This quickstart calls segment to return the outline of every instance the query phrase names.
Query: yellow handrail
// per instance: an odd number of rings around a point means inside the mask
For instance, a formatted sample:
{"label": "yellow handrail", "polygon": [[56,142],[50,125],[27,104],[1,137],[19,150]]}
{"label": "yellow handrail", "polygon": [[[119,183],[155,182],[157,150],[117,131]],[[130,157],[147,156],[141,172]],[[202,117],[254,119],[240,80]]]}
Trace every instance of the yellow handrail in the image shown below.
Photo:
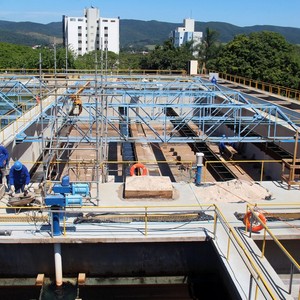
{"label": "yellow handrail", "polygon": [[[145,205],[115,206],[92,206],[72,207],[72,213],[78,211],[82,212],[101,211],[105,210],[112,211],[114,215],[118,211],[124,210],[122,217],[138,215],[144,218],[144,233],[147,237],[148,233],[149,216],[154,216],[167,217],[175,212],[189,215],[188,210],[192,209],[193,214],[199,210],[204,211],[210,211],[214,213],[213,231],[212,239],[218,235],[217,228],[218,223],[222,225],[228,237],[226,258],[228,261],[231,250],[229,245],[234,245],[234,246],[249,272],[251,279],[256,282],[256,295],[259,288],[263,292],[262,287],[269,294],[272,299],[277,299],[275,294],[263,271],[260,270],[259,266],[252,257],[250,252],[241,239],[234,228],[226,218],[219,207],[214,204],[201,204],[201,206],[197,205]],[[293,265],[300,271],[300,266],[278,240],[268,227],[267,225],[262,224],[271,237],[279,247],[281,251],[285,254]],[[48,207],[42,206],[38,208],[43,210],[47,214],[52,211]],[[63,225],[63,231],[65,237],[66,235],[67,220],[65,217]],[[278,204],[268,204],[267,206],[279,207],[280,203]],[[246,208],[254,212],[254,211],[248,204]],[[294,208],[299,206],[294,203],[290,203]],[[7,206],[0,206],[0,209],[7,208]],[[288,207],[287,202],[281,205]],[[24,207],[24,209],[33,209],[28,207]],[[249,287],[249,293],[251,290],[251,283]],[[16,207],[15,208],[20,209],[20,207]],[[10,207],[12,210],[14,207]],[[253,214],[255,218],[257,216]],[[164,208],[168,210],[163,210]]]}
{"label": "yellow handrail", "polygon": [[295,100],[300,101],[300,90],[290,88],[281,86],[252,79],[243,77],[237,75],[233,75],[225,73],[219,73],[219,78],[230,81],[235,83],[240,84],[267,92],[280,96]]}

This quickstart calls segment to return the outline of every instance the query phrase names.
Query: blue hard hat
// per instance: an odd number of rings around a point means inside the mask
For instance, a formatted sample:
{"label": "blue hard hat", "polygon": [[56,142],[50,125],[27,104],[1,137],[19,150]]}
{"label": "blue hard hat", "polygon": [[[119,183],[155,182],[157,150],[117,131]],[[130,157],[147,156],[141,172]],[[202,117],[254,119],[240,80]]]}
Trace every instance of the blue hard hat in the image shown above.
{"label": "blue hard hat", "polygon": [[14,164],[14,168],[16,171],[20,171],[22,168],[22,163],[20,161],[16,161]]}

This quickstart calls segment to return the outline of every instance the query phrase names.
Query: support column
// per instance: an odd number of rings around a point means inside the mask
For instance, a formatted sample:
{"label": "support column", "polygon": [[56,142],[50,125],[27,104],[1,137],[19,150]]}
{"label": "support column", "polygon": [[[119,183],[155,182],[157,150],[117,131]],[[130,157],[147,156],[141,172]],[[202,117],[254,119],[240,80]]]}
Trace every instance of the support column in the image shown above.
{"label": "support column", "polygon": [[55,243],[54,246],[54,250],[55,266],[56,284],[56,286],[60,286],[63,284],[62,273],[62,266],[61,249],[61,244],[57,243]]}
{"label": "support column", "polygon": [[[51,206],[52,216],[52,232],[53,236],[59,236],[61,235],[60,222],[60,214],[59,210],[61,210],[61,207],[59,206]],[[54,212],[57,210],[58,212]]]}
{"label": "support column", "polygon": [[196,186],[199,186],[201,183],[201,177],[202,173],[203,161],[204,154],[202,153],[196,153],[196,163],[197,167],[196,172],[196,181],[195,179]]}

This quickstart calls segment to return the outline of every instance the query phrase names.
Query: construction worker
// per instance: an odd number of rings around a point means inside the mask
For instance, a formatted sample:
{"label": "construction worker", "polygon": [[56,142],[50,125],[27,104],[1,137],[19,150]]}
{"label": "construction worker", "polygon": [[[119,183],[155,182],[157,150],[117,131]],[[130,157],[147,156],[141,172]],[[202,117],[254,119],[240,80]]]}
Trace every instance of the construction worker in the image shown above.
{"label": "construction worker", "polygon": [[23,192],[28,190],[28,185],[30,182],[30,175],[26,166],[21,163],[20,161],[16,161],[12,167],[11,168],[9,174],[9,182],[12,193],[12,194],[17,193]]}
{"label": "construction worker", "polygon": [[7,149],[1,144],[0,145],[0,163],[1,179],[1,183],[5,185],[7,182],[6,177],[8,174],[9,157],[9,153]]}
{"label": "construction worker", "polygon": [[226,144],[225,140],[226,138],[226,134],[225,136],[223,133],[222,138],[219,144],[219,154],[222,155],[224,154],[226,148]]}

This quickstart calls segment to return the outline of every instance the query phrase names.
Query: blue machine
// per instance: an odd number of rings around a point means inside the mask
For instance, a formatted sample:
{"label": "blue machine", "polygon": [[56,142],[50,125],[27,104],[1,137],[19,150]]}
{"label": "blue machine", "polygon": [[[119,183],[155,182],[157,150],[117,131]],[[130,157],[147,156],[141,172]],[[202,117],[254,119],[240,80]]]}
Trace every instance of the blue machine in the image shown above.
{"label": "blue machine", "polygon": [[59,223],[62,214],[60,211],[64,209],[69,206],[82,206],[82,197],[86,196],[90,193],[88,184],[77,183],[70,183],[69,176],[65,175],[62,179],[61,183],[54,184],[52,191],[56,194],[50,194],[45,197],[45,205],[51,206],[52,211],[59,210],[56,212],[52,212],[53,235],[57,236],[61,235],[61,231]]}
{"label": "blue machine", "polygon": [[[69,176],[64,176],[61,183],[55,183],[52,189],[54,193],[65,194],[79,195],[86,196],[89,194],[89,186],[88,184],[80,183],[70,183],[69,180]],[[77,203],[73,205],[81,205],[81,203]]]}

